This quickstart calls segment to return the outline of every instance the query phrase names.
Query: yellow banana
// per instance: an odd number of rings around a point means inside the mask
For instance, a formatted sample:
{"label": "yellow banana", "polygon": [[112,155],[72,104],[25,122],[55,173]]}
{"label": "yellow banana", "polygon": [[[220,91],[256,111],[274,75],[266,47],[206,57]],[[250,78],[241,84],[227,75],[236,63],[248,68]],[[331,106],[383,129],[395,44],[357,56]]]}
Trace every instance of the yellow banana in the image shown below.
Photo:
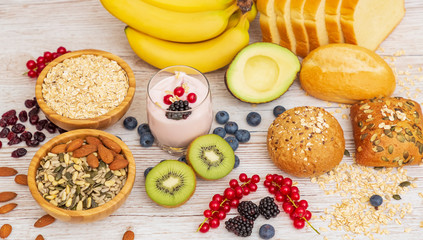
{"label": "yellow banana", "polygon": [[[242,11],[240,9],[233,13],[229,19],[228,26],[227,24],[227,29],[234,27],[239,21],[240,20],[242,15]],[[251,22],[255,19],[256,16],[258,11],[257,12],[256,4],[253,4],[251,10],[245,13],[247,16],[248,21]]]}
{"label": "yellow banana", "polygon": [[220,10],[189,13],[176,12],[156,7],[146,3],[141,0],[100,0],[104,7],[113,15],[131,27],[155,37],[166,40],[180,42],[197,42],[207,40],[217,36],[225,31],[229,18],[238,8],[236,1],[226,9]]}
{"label": "yellow banana", "polygon": [[138,56],[149,64],[161,69],[173,65],[187,65],[195,68],[204,73],[218,69],[230,63],[236,54],[249,43],[249,33],[248,35],[249,23],[245,14],[235,27],[227,30],[222,34],[215,38],[205,41],[197,43],[179,43],[161,40],[137,31],[130,27],[126,27],[125,31],[127,38],[131,47]]}
{"label": "yellow banana", "polygon": [[230,5],[237,0],[143,0],[147,3],[164,9],[181,12],[197,12],[202,11],[219,10],[227,8]]}

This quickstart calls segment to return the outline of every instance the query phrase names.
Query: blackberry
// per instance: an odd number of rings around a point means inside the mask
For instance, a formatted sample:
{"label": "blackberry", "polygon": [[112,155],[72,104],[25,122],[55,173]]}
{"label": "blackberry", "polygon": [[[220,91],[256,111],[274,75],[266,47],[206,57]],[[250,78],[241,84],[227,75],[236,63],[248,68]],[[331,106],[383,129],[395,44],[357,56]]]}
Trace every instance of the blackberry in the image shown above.
{"label": "blackberry", "polygon": [[[167,110],[172,111],[173,112],[166,112],[166,117],[169,119],[177,120],[189,118],[187,117],[193,112],[187,110],[191,109],[187,100],[179,100],[172,103]],[[178,111],[185,111],[182,113],[178,113]]]}
{"label": "blackberry", "polygon": [[259,204],[259,213],[265,217],[266,219],[270,219],[272,217],[276,217],[280,212],[279,208],[278,207],[274,201],[274,198],[270,197],[266,197],[262,199],[261,200]]}
{"label": "blackberry", "polygon": [[236,216],[236,217],[229,219],[225,223],[225,228],[230,232],[232,232],[238,236],[246,237],[251,235],[254,224],[254,221],[246,218],[242,216]]}
{"label": "blackberry", "polygon": [[242,201],[238,206],[237,211],[238,209],[239,214],[250,220],[255,221],[259,215],[260,215],[258,206],[254,203],[251,201]]}

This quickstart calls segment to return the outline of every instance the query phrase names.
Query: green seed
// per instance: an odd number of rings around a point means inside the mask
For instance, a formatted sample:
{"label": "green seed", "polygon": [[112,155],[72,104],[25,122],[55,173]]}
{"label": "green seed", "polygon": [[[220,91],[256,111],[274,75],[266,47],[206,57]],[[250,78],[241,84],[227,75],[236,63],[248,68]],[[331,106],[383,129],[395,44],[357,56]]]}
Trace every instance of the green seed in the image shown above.
{"label": "green seed", "polygon": [[350,154],[348,150],[346,148],[344,151],[344,156],[350,157]]}
{"label": "green seed", "polygon": [[402,134],[398,134],[396,138],[397,138],[397,140],[403,143],[405,140],[405,138]]}
{"label": "green seed", "polygon": [[383,156],[381,158],[382,161],[388,162],[389,160],[389,159]]}
{"label": "green seed", "polygon": [[105,177],[106,181],[111,180],[109,179],[113,178],[114,174],[110,171],[106,173]]}
{"label": "green seed", "polygon": [[397,194],[396,194],[392,196],[393,198],[393,199],[397,200],[401,200],[401,196]]}
{"label": "green seed", "polygon": [[402,182],[398,185],[401,187],[407,187],[411,185],[412,184],[408,181],[403,181],[405,182]]}
{"label": "green seed", "polygon": [[404,151],[403,156],[405,160],[409,157],[409,153],[406,151]]}
{"label": "green seed", "polygon": [[62,173],[60,172],[56,174],[55,179],[57,181],[59,181],[62,177]]}
{"label": "green seed", "polygon": [[[380,170],[384,169],[384,167],[374,167],[374,170]],[[381,157],[383,158],[385,157]],[[382,159],[382,160],[383,160],[384,159]]]}
{"label": "green seed", "polygon": [[369,134],[365,133],[361,135],[360,138],[362,140],[364,140],[367,136]]}
{"label": "green seed", "polygon": [[392,154],[394,149],[393,145],[390,145],[388,148],[389,155],[390,154]]}

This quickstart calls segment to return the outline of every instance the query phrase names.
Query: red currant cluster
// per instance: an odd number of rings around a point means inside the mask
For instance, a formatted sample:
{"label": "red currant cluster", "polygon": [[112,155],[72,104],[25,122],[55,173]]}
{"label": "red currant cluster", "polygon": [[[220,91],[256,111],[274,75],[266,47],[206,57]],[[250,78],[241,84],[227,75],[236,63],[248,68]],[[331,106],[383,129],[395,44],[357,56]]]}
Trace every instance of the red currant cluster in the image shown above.
{"label": "red currant cluster", "polygon": [[249,179],[245,173],[241,173],[239,176],[239,180],[241,184],[235,179],[231,179],[229,183],[229,188],[225,189],[223,196],[219,194],[215,194],[209,204],[209,208],[203,212],[205,219],[200,225],[197,231],[199,231],[203,233],[207,232],[211,228],[216,228],[220,225],[220,221],[226,219],[226,213],[230,211],[231,208],[237,208],[243,196],[247,195],[251,192],[255,192],[257,189],[257,184],[260,180],[260,177],[258,175],[254,175]]}
{"label": "red currant cluster", "polygon": [[65,47],[59,47],[56,52],[44,52],[43,56],[38,57],[36,61],[33,60],[29,60],[26,64],[26,65],[28,69],[27,75],[31,78],[36,78],[46,66],[50,62],[60,56],[68,52]]}
{"label": "red currant cluster", "polygon": [[311,212],[307,210],[308,206],[308,202],[305,200],[300,200],[300,195],[298,187],[292,185],[292,179],[288,178],[284,178],[282,175],[274,174],[268,174],[264,182],[264,186],[268,189],[269,193],[275,194],[275,200],[282,203],[282,207],[285,212],[291,216],[289,217],[293,220],[293,224],[295,228],[300,229],[304,228],[306,222],[318,233],[317,229],[314,229],[308,221],[310,220],[312,216]]}
{"label": "red currant cluster", "polygon": [[[173,96],[172,94],[168,94],[164,96],[163,101],[165,104],[170,105],[171,105],[173,101],[171,100],[176,97],[175,96],[180,98],[181,97],[185,94],[185,89],[181,86],[177,86],[173,91]],[[189,93],[186,98],[186,100],[190,103],[195,103],[197,99],[197,97],[195,93]]]}

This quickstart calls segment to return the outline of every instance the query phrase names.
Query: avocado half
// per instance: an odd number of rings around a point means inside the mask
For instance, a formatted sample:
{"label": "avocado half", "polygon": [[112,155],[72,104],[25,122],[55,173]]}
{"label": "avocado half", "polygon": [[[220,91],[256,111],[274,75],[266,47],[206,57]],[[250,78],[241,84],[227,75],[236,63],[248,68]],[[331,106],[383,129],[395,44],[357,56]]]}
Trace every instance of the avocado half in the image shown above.
{"label": "avocado half", "polygon": [[242,101],[252,103],[262,103],[269,102],[276,99],[286,92],[295,79],[300,69],[300,63],[298,57],[288,49],[273,43],[259,42],[251,44],[240,51],[232,61],[227,70],[225,77],[225,83],[227,88],[231,93],[235,97]]}

